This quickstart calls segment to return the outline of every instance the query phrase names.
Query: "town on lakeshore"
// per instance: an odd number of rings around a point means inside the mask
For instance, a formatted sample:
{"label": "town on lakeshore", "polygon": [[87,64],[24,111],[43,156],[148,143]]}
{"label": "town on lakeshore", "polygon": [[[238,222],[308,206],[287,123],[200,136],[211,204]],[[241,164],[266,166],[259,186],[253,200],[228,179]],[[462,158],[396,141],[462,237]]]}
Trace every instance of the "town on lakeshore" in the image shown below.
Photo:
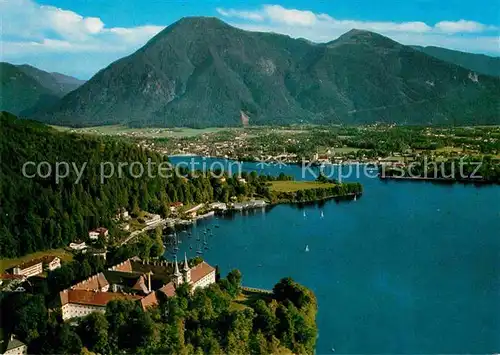
{"label": "town on lakeshore", "polygon": [[[500,128],[496,126],[445,127],[417,126],[410,127],[399,125],[376,124],[357,127],[301,125],[281,127],[263,127],[195,129],[143,128],[136,129],[120,126],[71,129],[55,127],[77,133],[101,136],[111,136],[131,141],[147,149],[171,156],[187,157],[194,156],[211,157],[258,163],[260,167],[285,165],[290,164],[322,166],[330,164],[337,165],[364,164],[389,171],[392,167],[404,170],[413,164],[417,166],[417,176],[412,177],[439,179],[446,175],[450,179],[460,180],[449,172],[449,167],[443,168],[443,172],[432,169],[424,176],[424,164],[439,164],[448,165],[461,159],[471,162],[485,162],[485,167],[481,172],[489,171],[491,166],[494,172],[486,174],[486,182],[498,182],[498,167],[500,163]],[[389,173],[382,176],[389,179],[395,175]]]}

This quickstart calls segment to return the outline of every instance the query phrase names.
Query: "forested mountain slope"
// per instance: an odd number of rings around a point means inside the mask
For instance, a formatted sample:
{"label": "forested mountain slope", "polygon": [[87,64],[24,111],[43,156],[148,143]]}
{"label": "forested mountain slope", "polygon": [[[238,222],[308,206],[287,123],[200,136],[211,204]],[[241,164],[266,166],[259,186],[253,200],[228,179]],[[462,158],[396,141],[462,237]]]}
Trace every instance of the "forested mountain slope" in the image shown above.
{"label": "forested mountain slope", "polygon": [[420,50],[425,53],[441,60],[449,62],[477,72],[478,74],[482,74],[500,77],[500,57],[494,57],[482,54],[470,53],[452,50],[446,48],[431,46],[424,47],[420,46],[413,46],[413,48]]}
{"label": "forested mountain slope", "polygon": [[16,114],[24,113],[29,114],[35,109],[43,109],[49,107],[57,102],[62,97],[66,94],[82,85],[84,81],[58,73],[49,73],[28,65],[14,65],[4,62],[0,62],[0,110],[4,110]]}
{"label": "forested mountain slope", "polygon": [[[113,219],[119,208],[126,207],[129,211],[142,210],[168,215],[170,201],[180,201],[186,203],[197,203],[215,200],[226,201],[231,196],[245,195],[253,188],[251,184],[243,185],[231,178],[222,186],[218,180],[203,174],[187,179],[172,173],[172,177],[161,177],[156,169],[167,158],[114,138],[97,138],[59,132],[38,122],[21,119],[3,111],[0,115],[0,256],[11,257],[22,255],[35,251],[66,246],[72,241],[86,238],[89,229],[99,226],[114,227]],[[45,177],[49,164],[53,173],[45,179],[36,174],[35,166],[27,166],[26,171],[32,178],[23,176],[23,167],[26,162],[43,163],[41,171]],[[70,174],[58,182],[55,176],[55,168],[57,162],[70,164]],[[127,167],[123,168],[121,178],[118,173],[118,162],[130,164],[136,162],[144,167],[145,175],[138,175],[139,169],[131,170]],[[115,166],[115,174],[101,183],[101,163],[106,164],[105,174],[109,175],[110,164]],[[147,172],[149,159],[151,159],[151,178]],[[80,180],[74,166],[82,172]]]}
{"label": "forested mountain slope", "polygon": [[328,43],[318,44],[277,34],[250,32],[235,28],[217,19],[196,17],[182,19],[163,30],[138,51],[113,63],[99,72],[84,85],[67,95],[52,108],[38,112],[33,117],[39,120],[61,125],[84,126],[121,123],[133,126],[187,126],[198,127],[239,125],[242,111],[250,117],[250,124],[288,124],[302,122],[321,124],[339,123],[352,124],[381,122],[407,124],[490,124],[499,123],[500,78],[480,75],[459,66],[446,62],[372,32],[353,30]]}

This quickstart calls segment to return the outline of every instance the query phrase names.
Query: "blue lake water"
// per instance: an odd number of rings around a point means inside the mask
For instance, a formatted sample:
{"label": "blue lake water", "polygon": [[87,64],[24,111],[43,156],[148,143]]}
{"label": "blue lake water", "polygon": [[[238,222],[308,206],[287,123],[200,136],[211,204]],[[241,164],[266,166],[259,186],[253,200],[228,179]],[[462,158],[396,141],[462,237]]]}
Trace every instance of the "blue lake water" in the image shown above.
{"label": "blue lake water", "polygon": [[[241,212],[229,217],[199,221],[196,227],[201,236],[206,226],[212,226],[215,235],[208,238],[209,246],[203,256],[209,263],[219,265],[223,275],[235,267],[242,272],[245,286],[271,288],[282,277],[289,276],[313,290],[317,296],[319,307],[317,318],[319,330],[316,353],[323,354],[332,352],[349,354],[372,353],[487,353],[500,352],[500,186],[445,185],[417,182],[386,182],[361,176],[346,179],[364,184],[364,195],[356,201],[342,202],[329,201],[320,205],[279,205],[264,211]],[[264,166],[245,162],[244,171],[255,170],[272,174],[283,172],[299,179],[312,179],[311,174],[303,177],[299,166]],[[180,253],[195,256],[196,240],[182,233]],[[178,163],[189,158],[172,157],[171,162]],[[212,163],[212,159],[196,158],[199,163]],[[310,252],[304,251],[307,244]]]}

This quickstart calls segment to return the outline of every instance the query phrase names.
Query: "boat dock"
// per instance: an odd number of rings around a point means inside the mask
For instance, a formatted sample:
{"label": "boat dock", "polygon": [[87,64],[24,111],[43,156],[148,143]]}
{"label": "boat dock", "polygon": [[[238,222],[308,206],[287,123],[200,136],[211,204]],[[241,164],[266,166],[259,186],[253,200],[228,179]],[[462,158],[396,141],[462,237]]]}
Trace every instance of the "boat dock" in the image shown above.
{"label": "boat dock", "polygon": [[243,291],[254,293],[269,294],[273,294],[273,292],[272,290],[257,288],[242,286],[241,289]]}

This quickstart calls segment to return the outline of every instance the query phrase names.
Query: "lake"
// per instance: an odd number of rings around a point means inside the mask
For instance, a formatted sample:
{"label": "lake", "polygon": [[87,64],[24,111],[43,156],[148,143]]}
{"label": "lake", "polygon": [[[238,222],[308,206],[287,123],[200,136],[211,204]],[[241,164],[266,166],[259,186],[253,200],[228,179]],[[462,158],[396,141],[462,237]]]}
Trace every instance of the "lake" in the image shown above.
{"label": "lake", "polygon": [[[364,195],[356,201],[328,202],[306,206],[280,205],[261,211],[242,212],[228,217],[198,221],[197,229],[201,235],[205,227],[218,225],[203,256],[207,262],[219,266],[223,275],[235,267],[243,273],[243,285],[271,289],[281,277],[289,276],[313,290],[318,300],[317,322],[319,330],[317,354],[332,353],[332,347],[338,353],[349,354],[374,353],[491,353],[500,351],[500,190],[499,186],[441,185],[424,182],[393,182],[360,176],[345,179],[349,181],[360,181],[364,186]],[[243,163],[244,171],[255,170],[275,175],[283,172],[299,179],[313,179],[312,175],[302,176],[300,166],[266,166],[254,163]],[[180,255],[195,256],[196,240],[181,235]],[[177,163],[191,159],[186,157],[172,157],[171,162]],[[212,163],[214,159],[198,158],[198,162]],[[227,166],[227,160],[216,160]]]}

